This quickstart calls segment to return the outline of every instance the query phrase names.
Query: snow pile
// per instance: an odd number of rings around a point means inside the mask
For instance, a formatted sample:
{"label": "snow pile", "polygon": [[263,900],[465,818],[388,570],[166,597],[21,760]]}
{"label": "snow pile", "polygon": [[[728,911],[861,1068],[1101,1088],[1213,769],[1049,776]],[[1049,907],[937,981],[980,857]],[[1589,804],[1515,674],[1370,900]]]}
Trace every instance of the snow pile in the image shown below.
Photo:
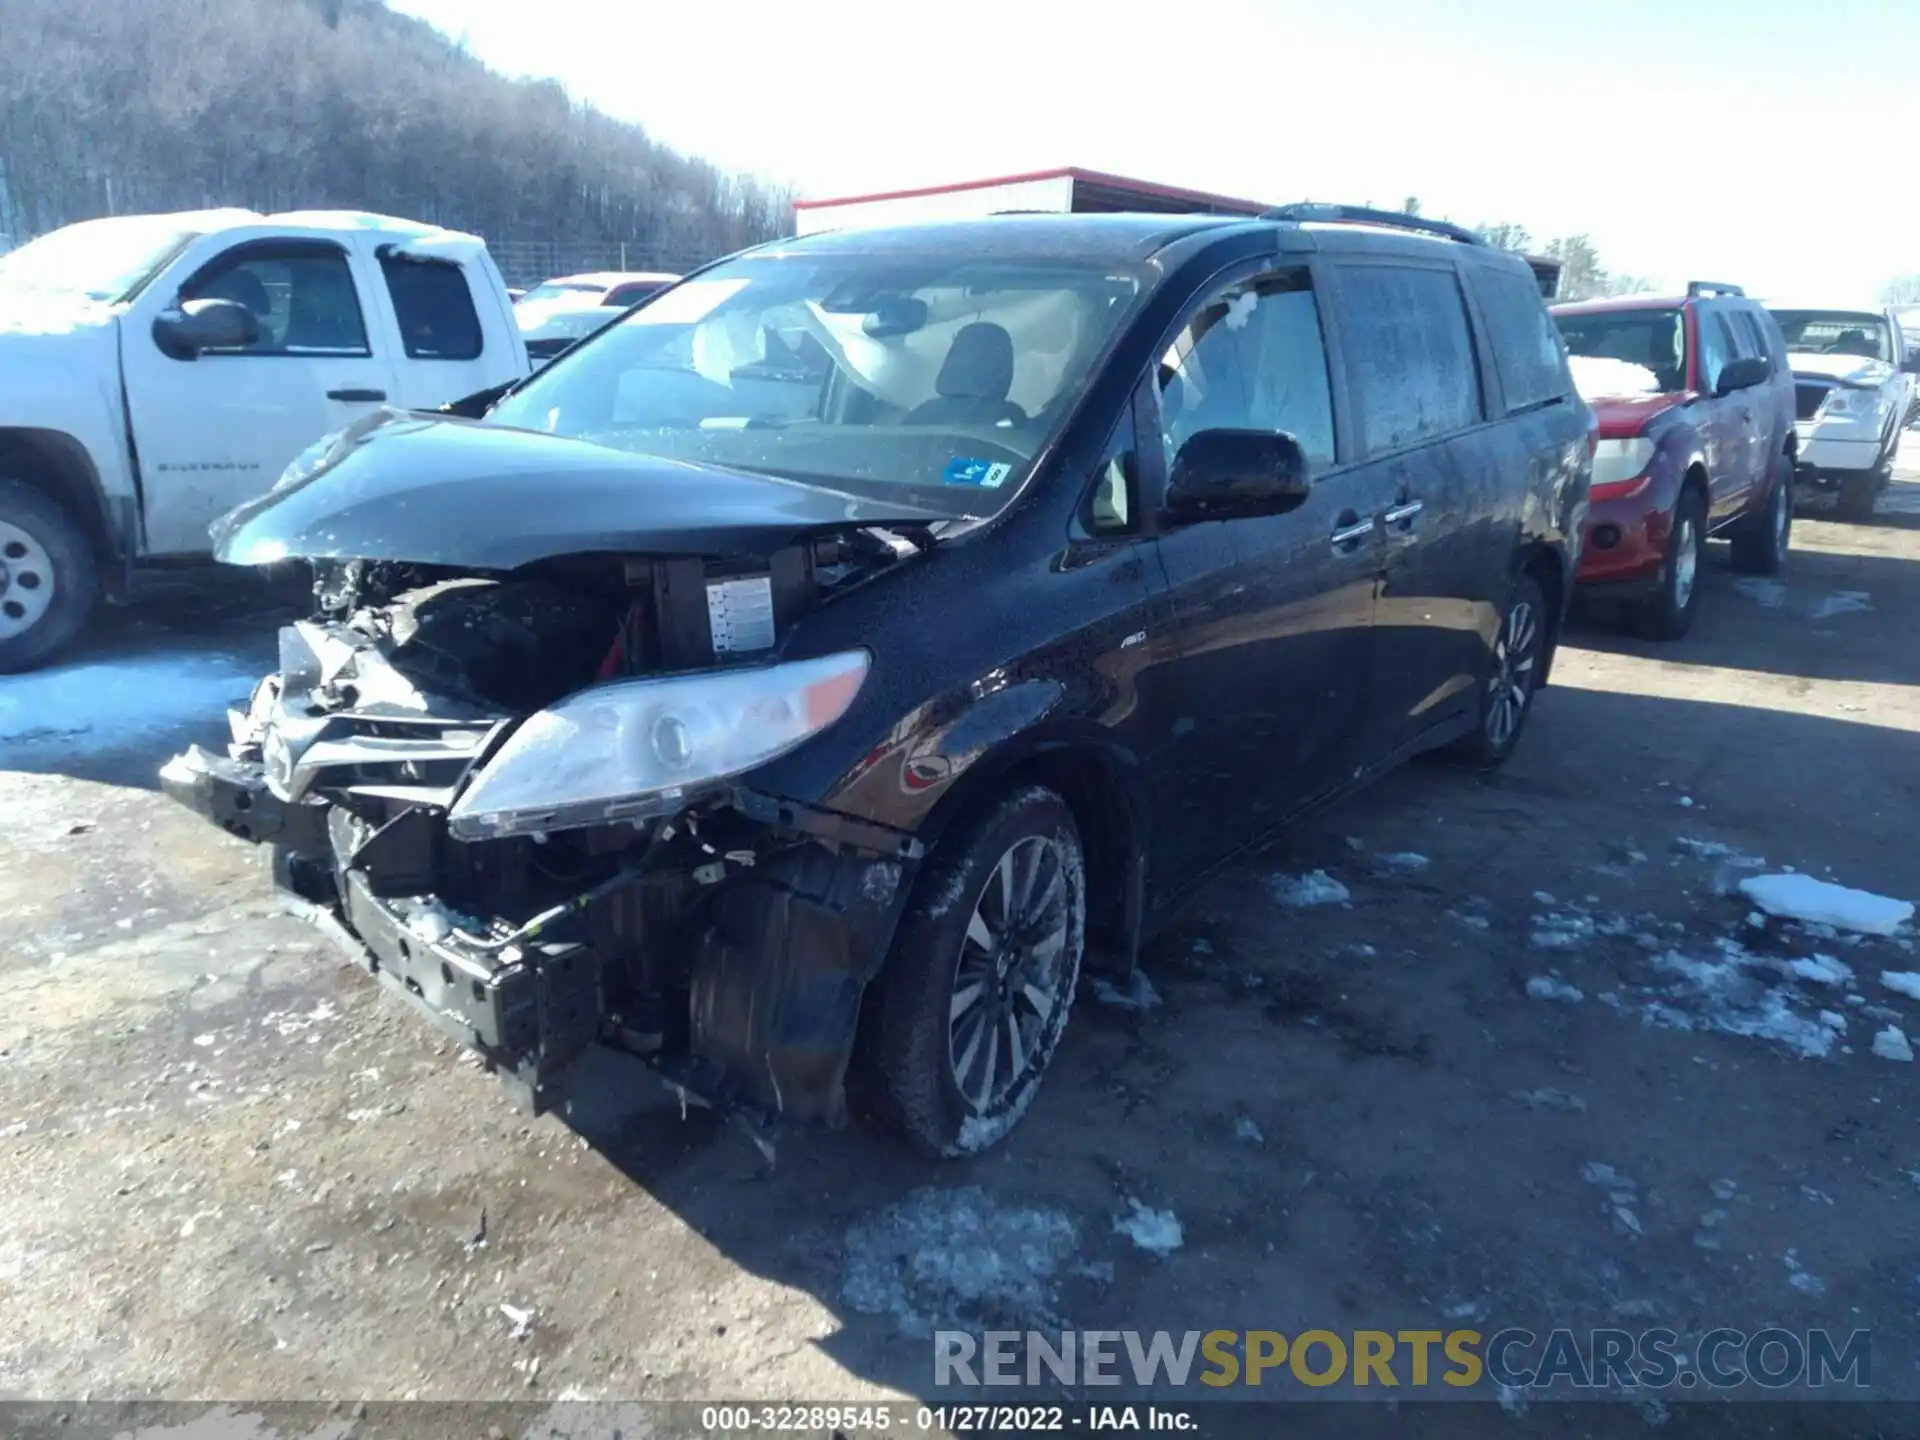
{"label": "snow pile", "polygon": [[1911,1063],[1914,1057],[1910,1042],[1904,1032],[1896,1026],[1889,1026],[1876,1034],[1871,1046],[1873,1055],[1893,1061]]}
{"label": "snow pile", "polygon": [[1819,880],[1801,873],[1784,873],[1751,877],[1740,882],[1739,890],[1757,907],[1776,917],[1826,925],[1871,935],[1891,936],[1914,915],[1914,904]]}
{"label": "snow pile", "polygon": [[1655,959],[1654,966],[1674,979],[1672,983],[1656,990],[1642,1017],[1647,1025],[1694,1032],[1713,1032],[1764,1040],[1786,1046],[1804,1057],[1824,1058],[1847,1027],[1843,1016],[1825,1009],[1810,1018],[1793,1008],[1798,995],[1787,986],[1770,985],[1759,972],[1768,963],[1730,942],[1723,942],[1719,959],[1696,959],[1671,950]]}
{"label": "snow pile", "polygon": [[1920,1000],[1920,973],[1910,972],[1890,972],[1882,972],[1881,981],[1884,986],[1911,999]]}
{"label": "snow pile", "polygon": [[1837,959],[1821,953],[1810,957],[1793,959],[1786,968],[1793,977],[1824,985],[1837,987],[1851,985],[1855,978],[1853,969]]}
{"label": "snow pile", "polygon": [[1273,897],[1280,903],[1292,907],[1301,908],[1330,904],[1347,904],[1351,898],[1351,892],[1344,884],[1332,878],[1323,870],[1315,870],[1299,876],[1277,873],[1268,878]]}
{"label": "snow pile", "polygon": [[1132,1240],[1138,1249],[1163,1257],[1182,1247],[1184,1241],[1183,1226],[1171,1210],[1154,1210],[1136,1199],[1128,1198],[1129,1213],[1114,1220],[1114,1231]]}
{"label": "snow pile", "polygon": [[244,703],[260,676],[259,668],[230,656],[180,650],[118,660],[62,666],[0,679],[0,759],[19,747],[71,748],[79,740],[90,749],[107,749],[185,725],[223,722],[228,705]]}
{"label": "snow pile", "polygon": [[924,1188],[847,1232],[841,1294],[860,1314],[891,1315],[904,1333],[925,1337],[937,1326],[1009,1324],[1017,1329],[1051,1321],[1056,1278],[1065,1270],[1078,1244],[1078,1229],[1064,1212],[1038,1207],[1002,1206],[978,1186],[950,1190]]}
{"label": "snow pile", "polygon": [[1548,975],[1535,975],[1526,982],[1526,992],[1531,998],[1564,1003],[1581,1003],[1584,999],[1584,994],[1579,988]]}

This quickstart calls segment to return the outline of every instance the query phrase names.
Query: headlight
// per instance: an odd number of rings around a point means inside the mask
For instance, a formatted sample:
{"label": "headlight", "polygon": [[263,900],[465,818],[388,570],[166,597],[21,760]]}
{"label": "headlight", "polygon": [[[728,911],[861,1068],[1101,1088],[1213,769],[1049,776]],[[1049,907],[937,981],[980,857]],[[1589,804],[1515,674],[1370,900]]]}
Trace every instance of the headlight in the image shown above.
{"label": "headlight", "polygon": [[1655,449],[1654,442],[1644,436],[1625,439],[1603,439],[1598,442],[1594,451],[1591,484],[1596,486],[1628,480],[1642,473],[1650,463]]}
{"label": "headlight", "polygon": [[1884,401],[1879,391],[1854,388],[1835,387],[1829,394],[1821,409],[1821,415],[1845,416],[1869,418],[1877,415],[1884,407]]}
{"label": "headlight", "polygon": [[866,651],[856,651],[764,668],[605,684],[588,689],[526,719],[474,779],[449,813],[449,827],[456,839],[473,840],[560,830],[660,814],[680,808],[689,793],[752,769],[791,750],[839,719],[854,700],[870,667]]}

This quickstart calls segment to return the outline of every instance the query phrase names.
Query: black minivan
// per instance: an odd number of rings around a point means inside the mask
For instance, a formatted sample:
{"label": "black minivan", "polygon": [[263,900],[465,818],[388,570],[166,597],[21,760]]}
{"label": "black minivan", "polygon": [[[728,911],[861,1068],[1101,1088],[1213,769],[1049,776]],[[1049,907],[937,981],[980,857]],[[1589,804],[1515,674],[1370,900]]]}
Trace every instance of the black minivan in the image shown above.
{"label": "black minivan", "polygon": [[1018,216],[781,240],[690,275],[472,416],[381,413],[317,444],[263,497],[216,525],[217,553],[234,564],[312,563],[317,612],[281,632],[279,668],[232,719],[230,754],[191,749],[162,770],[165,789],[232,833],[273,845],[276,880],[374,973],[483,1055],[534,1110],[563,1102],[574,1060],[598,1043],[640,1054],[678,1088],[751,1119],[841,1120],[851,1091],[926,1151],[953,1156],[995,1143],[1024,1114],[1067,1023],[1081,967],[1127,970],[1147,929],[1202,878],[1301,813],[1416,753],[1446,745],[1481,767],[1510,754],[1553,657],[1587,502],[1592,430],[1529,266],[1453,226],[1376,211],[1297,205],[1263,216]]}

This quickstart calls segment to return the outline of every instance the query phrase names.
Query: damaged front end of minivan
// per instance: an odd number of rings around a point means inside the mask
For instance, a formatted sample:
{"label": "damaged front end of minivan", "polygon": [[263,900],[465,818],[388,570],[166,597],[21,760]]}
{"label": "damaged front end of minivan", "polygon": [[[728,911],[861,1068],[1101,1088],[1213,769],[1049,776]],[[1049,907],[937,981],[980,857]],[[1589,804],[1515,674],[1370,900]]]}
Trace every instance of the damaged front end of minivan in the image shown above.
{"label": "damaged front end of minivan", "polygon": [[462,421],[393,418],[336,442],[334,455],[226,520],[216,535],[221,558],[244,564],[303,558],[316,572],[316,614],[281,631],[279,667],[232,716],[226,755],[193,747],[163,767],[163,789],[230,833],[273,848],[275,880],[303,911],[346,939],[359,963],[484,1057],[536,1114],[563,1101],[574,1061],[603,1042],[642,1057],[687,1094],[762,1117],[838,1123],[862,992],[886,955],[921,849],[908,833],[753,788],[751,772],[838,722],[860,694],[871,660],[863,649],[790,656],[787,641],[799,617],[919,554],[935,517],[747,474],[712,472],[577,447],[556,467],[544,436],[536,473],[515,432],[493,431],[483,447]]}

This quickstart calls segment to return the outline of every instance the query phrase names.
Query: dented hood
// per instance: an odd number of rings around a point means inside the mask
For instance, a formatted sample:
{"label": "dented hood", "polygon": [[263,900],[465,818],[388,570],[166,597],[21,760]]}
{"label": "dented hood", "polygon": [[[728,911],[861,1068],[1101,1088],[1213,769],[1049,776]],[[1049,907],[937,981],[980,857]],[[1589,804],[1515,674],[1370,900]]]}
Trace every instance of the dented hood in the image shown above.
{"label": "dented hood", "polygon": [[214,554],[229,563],[260,566],[287,558],[388,560],[503,571],[555,556],[601,552],[660,555],[765,555],[811,535],[859,527],[933,524],[953,517],[903,504],[864,498],[777,478],[660,459],[524,430],[388,411],[359,423],[335,437],[323,455],[302,457],[272,492],[231,512],[213,525]]}

